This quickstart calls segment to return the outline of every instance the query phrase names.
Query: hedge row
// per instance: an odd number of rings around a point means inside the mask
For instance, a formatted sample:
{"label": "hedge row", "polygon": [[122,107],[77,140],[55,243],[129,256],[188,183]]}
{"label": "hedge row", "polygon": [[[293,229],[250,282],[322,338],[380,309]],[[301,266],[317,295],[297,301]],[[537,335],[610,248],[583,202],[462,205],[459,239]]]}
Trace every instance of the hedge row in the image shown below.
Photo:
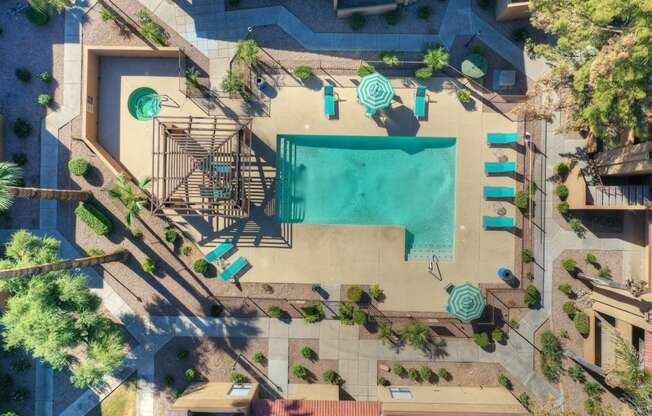
{"label": "hedge row", "polygon": [[106,235],[112,230],[112,224],[109,218],[107,217],[94,206],[92,204],[81,202],[75,210],[75,215],[83,222],[87,225],[98,235]]}

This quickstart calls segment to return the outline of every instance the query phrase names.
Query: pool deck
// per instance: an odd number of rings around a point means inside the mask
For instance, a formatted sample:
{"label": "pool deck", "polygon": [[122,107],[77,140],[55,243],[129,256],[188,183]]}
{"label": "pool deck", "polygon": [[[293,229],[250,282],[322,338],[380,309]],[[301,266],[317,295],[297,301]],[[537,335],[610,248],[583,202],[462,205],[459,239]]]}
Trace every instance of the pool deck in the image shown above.
{"label": "pool deck", "polygon": [[[426,121],[417,121],[412,114],[415,87],[406,88],[401,79],[393,79],[396,97],[386,126],[366,117],[363,109],[357,102],[355,88],[334,88],[338,98],[336,119],[328,120],[323,114],[323,91],[304,87],[284,87],[277,90],[272,102],[271,117],[254,118],[253,129],[257,139],[254,143],[260,177],[250,219],[226,224],[196,218],[177,218],[179,225],[207,251],[225,239],[235,239],[238,250],[230,259],[245,256],[252,267],[241,278],[242,282],[318,283],[331,285],[362,284],[379,284],[387,295],[382,310],[444,312],[446,301],[445,285],[468,282],[499,284],[496,272],[499,267],[513,267],[515,262],[515,236],[511,232],[482,230],[482,215],[495,215],[495,203],[482,199],[482,186],[517,186],[516,180],[510,177],[485,177],[482,162],[495,161],[502,155],[516,161],[516,152],[511,149],[492,149],[486,145],[486,132],[517,132],[517,125],[499,113],[483,112],[480,100],[471,111],[460,104],[449,79],[438,78],[427,81],[429,102]],[[443,137],[457,137],[455,259],[451,262],[442,262],[430,273],[425,262],[404,260],[404,227],[294,224],[283,226],[274,220],[274,187],[276,136],[285,134],[349,135]],[[129,120],[120,124],[120,160],[137,177],[147,175],[152,161],[142,156],[151,154],[151,124]],[[164,108],[162,115],[201,114],[196,106],[182,98],[171,78],[126,76],[121,78],[122,87],[121,100],[125,101],[132,88],[149,86],[181,103],[180,108]],[[509,216],[515,216],[515,207],[510,203],[502,202]],[[350,86],[352,77],[346,77],[341,84]],[[121,115],[125,121],[126,105],[121,105]],[[433,221],[437,221],[437,213],[433,213]]]}

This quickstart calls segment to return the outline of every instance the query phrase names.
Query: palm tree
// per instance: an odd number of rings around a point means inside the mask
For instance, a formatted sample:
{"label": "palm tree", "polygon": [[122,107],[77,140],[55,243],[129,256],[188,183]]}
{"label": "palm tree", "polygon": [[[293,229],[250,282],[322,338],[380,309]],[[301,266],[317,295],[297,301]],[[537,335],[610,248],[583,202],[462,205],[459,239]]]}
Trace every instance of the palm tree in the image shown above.
{"label": "palm tree", "polygon": [[424,48],[423,59],[424,63],[434,71],[439,70],[443,68],[448,65],[449,59],[449,54],[446,50],[442,45],[429,45]]}
{"label": "palm tree", "polygon": [[24,277],[44,273],[61,270],[90,267],[99,265],[110,262],[125,262],[129,256],[129,252],[123,248],[110,253],[67,260],[56,261],[49,263],[25,266],[20,266],[10,269],[0,270],[0,280],[13,278]]}
{"label": "palm tree", "polygon": [[417,348],[422,349],[430,342],[430,335],[428,331],[428,328],[424,326],[416,320],[412,320],[412,321],[400,330],[400,340],[409,344]]}
{"label": "palm tree", "polygon": [[17,164],[6,162],[0,162],[0,210],[7,210],[12,204],[14,198],[36,199],[70,201],[86,201],[92,196],[91,192],[83,190],[65,190],[42,188],[37,188],[19,187],[18,185],[22,183],[23,175],[23,171]]}
{"label": "palm tree", "polygon": [[[135,189],[129,182],[121,172],[116,178],[114,188],[108,191],[109,195],[114,198],[118,199],[122,202],[126,209],[125,218],[126,225],[131,225],[134,219],[145,205],[147,201],[147,198],[137,193]],[[139,183],[138,188],[142,193],[151,186],[151,178],[146,177]]]}

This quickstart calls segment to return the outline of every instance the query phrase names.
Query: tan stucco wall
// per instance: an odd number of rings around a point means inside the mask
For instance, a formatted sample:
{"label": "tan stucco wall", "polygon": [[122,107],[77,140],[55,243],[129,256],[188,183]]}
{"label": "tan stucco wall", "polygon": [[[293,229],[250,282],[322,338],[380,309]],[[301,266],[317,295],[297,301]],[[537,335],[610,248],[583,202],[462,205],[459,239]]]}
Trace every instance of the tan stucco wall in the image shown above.
{"label": "tan stucco wall", "polygon": [[228,412],[239,411],[247,415],[249,414],[250,401],[258,397],[259,385],[256,383],[250,383],[252,387],[249,395],[240,397],[232,397],[227,394],[233,385],[232,383],[212,383],[192,383],[170,408],[174,410],[187,409],[198,412]]}
{"label": "tan stucco wall", "polygon": [[635,300],[626,301],[618,294],[616,298],[594,291],[591,296],[593,300],[593,309],[614,317],[618,321],[622,321],[639,327],[647,331],[652,331],[652,323],[647,322],[645,318],[646,313],[641,310],[642,304],[652,301],[650,294],[644,295],[640,302]]}
{"label": "tan stucco wall", "polygon": [[509,0],[498,0],[496,4],[496,19],[499,21],[519,19],[527,18],[530,14],[529,5],[529,1],[512,2]]}

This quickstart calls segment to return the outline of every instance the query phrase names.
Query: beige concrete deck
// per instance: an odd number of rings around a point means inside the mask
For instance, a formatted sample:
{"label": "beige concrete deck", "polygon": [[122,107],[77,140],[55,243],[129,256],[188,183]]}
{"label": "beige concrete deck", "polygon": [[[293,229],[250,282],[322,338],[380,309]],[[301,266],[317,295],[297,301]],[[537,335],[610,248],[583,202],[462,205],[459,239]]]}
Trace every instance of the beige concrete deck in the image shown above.
{"label": "beige concrete deck", "polygon": [[[180,224],[207,250],[225,238],[237,238],[238,251],[233,258],[242,255],[248,259],[252,267],[240,280],[244,282],[265,282],[363,284],[377,283],[385,290],[386,300],[382,307],[388,310],[444,311],[446,302],[445,285],[469,281],[477,283],[498,283],[496,272],[500,266],[512,267],[514,263],[514,235],[506,231],[484,231],[481,226],[481,215],[495,215],[494,202],[484,201],[481,195],[482,185],[516,186],[515,180],[507,177],[486,177],[483,171],[483,161],[496,161],[500,153],[515,161],[516,153],[510,149],[490,149],[486,144],[486,132],[516,132],[517,125],[500,114],[482,112],[481,103],[477,102],[474,111],[466,110],[458,101],[448,79],[433,79],[429,84],[429,104],[427,121],[417,122],[411,110],[414,100],[414,88],[404,88],[403,79],[392,80],[396,90],[396,98],[387,128],[364,116],[364,110],[356,101],[355,88],[335,88],[339,98],[336,120],[328,120],[323,116],[323,91],[300,87],[280,88],[272,101],[271,117],[255,118],[252,129],[270,155],[259,155],[265,177],[259,181],[266,194],[264,198],[254,198],[252,220],[229,224],[226,230],[216,231],[211,228],[213,224],[197,218],[178,219]],[[413,135],[425,137],[453,136],[457,138],[455,256],[453,261],[439,264],[442,280],[429,273],[425,262],[404,262],[404,231],[402,227],[322,225],[296,224],[284,227],[274,221],[273,179],[275,172],[273,159],[277,134],[390,135]],[[164,107],[161,115],[200,114],[196,106],[183,98],[177,89],[177,78],[152,76],[121,76],[119,160],[138,178],[151,173],[151,122],[137,122],[127,114],[126,101],[130,92],[139,86],[148,86],[173,98],[181,108]],[[503,202],[509,216],[514,216],[514,206]],[[437,221],[437,213],[433,213],[433,221]]]}

